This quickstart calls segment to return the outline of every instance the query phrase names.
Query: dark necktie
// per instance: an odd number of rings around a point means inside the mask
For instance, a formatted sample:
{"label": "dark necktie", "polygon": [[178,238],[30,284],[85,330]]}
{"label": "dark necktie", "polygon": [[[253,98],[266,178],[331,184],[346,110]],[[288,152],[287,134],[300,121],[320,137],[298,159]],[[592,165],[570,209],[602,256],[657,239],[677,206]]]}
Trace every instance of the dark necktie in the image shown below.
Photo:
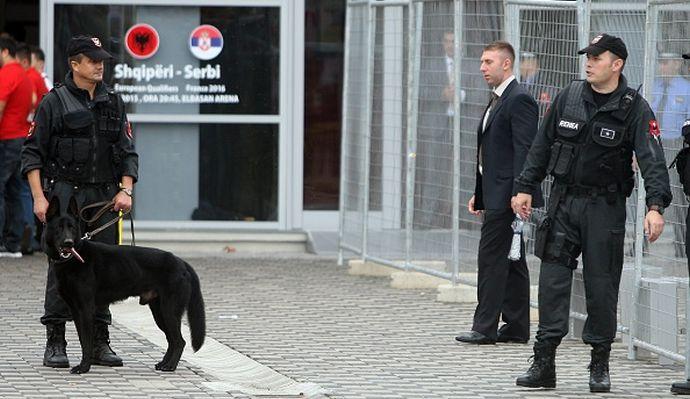
{"label": "dark necktie", "polygon": [[[488,114],[497,102],[499,97],[496,93],[492,91],[490,100],[482,120],[482,134],[486,127],[484,120],[488,123]],[[482,147],[480,143],[478,154],[479,170],[481,175],[483,173],[482,156]]]}
{"label": "dark necktie", "polygon": [[492,91],[491,93],[490,100],[487,107],[484,115],[482,121],[482,132],[484,131],[486,127],[484,123],[485,119],[487,124],[488,122],[488,114],[489,114],[496,103],[498,101],[499,97],[496,93]]}

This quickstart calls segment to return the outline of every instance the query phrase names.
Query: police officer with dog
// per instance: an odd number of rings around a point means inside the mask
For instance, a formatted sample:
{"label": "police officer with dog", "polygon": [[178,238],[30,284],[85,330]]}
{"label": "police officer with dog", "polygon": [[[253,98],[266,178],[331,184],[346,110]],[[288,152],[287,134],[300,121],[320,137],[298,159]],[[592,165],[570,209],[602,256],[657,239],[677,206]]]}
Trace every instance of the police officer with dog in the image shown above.
{"label": "police officer with dog", "polygon": [[[28,179],[33,197],[34,213],[44,224],[50,199],[57,197],[61,206],[61,212],[65,212],[70,198],[74,198],[79,208],[98,202],[112,200],[114,208],[89,225],[82,221],[82,231],[91,231],[117,217],[119,211],[128,212],[132,205],[132,190],[138,175],[138,156],[135,152],[131,130],[121,97],[103,83],[104,61],[113,57],[103,48],[99,38],[88,36],[74,36],[67,45],[67,54],[70,68],[63,85],[58,85],[45,96],[38,109],[22,151],[22,172]],[[59,297],[52,262],[49,262],[44,308],[45,312],[41,320],[48,332],[43,364],[49,367],[70,367],[66,353],[65,322],[72,319],[67,304]],[[93,363],[108,366],[122,366],[122,360],[110,348],[108,326],[111,322],[111,315],[107,306],[95,310],[95,338]],[[120,236],[119,227],[115,224],[93,236],[93,240],[118,245]]]}
{"label": "police officer with dog", "polygon": [[617,303],[623,260],[626,202],[634,187],[632,163],[634,153],[644,179],[647,210],[643,226],[651,243],[661,235],[664,225],[663,212],[671,200],[668,173],[661,144],[659,126],[649,105],[636,90],[629,87],[622,73],[629,53],[621,38],[601,33],[577,54],[586,54],[586,80],[573,82],[559,93],[544,120],[527,157],[522,173],[515,179],[517,195],[512,200],[513,210],[524,218],[530,217],[532,195],[547,175],[554,177],[546,218],[538,224],[534,253],[542,260],[539,281],[539,323],[534,346],[534,360],[528,371],[515,381],[518,386],[540,388],[556,388],[555,360],[556,348],[568,331],[571,284],[578,257],[581,253],[588,315],[582,335],[583,341],[592,346],[589,384],[590,392],[606,392],[610,391],[609,356],[617,325]]}

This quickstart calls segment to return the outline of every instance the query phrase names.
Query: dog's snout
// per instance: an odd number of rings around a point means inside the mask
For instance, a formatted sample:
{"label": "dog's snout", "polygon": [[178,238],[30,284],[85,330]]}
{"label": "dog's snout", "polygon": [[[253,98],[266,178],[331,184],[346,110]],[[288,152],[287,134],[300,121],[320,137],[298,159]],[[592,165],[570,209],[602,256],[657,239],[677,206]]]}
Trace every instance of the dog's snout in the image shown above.
{"label": "dog's snout", "polygon": [[74,245],[74,240],[70,238],[66,239],[65,239],[63,243],[64,247],[73,247]]}

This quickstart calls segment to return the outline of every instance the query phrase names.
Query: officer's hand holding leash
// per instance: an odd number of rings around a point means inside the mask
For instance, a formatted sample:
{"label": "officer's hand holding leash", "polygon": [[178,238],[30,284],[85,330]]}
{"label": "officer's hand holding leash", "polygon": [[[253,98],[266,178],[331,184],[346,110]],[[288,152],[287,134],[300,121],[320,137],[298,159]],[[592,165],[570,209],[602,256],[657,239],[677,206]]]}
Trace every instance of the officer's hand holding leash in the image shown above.
{"label": "officer's hand holding leash", "polygon": [[470,199],[468,203],[468,209],[471,214],[476,216],[480,216],[482,214],[482,210],[476,210],[475,207],[475,196],[473,195]]}
{"label": "officer's hand holding leash", "polygon": [[645,217],[644,224],[644,231],[648,236],[648,240],[650,243],[656,241],[663,231],[664,224],[664,220],[662,215],[656,210],[651,209],[647,213]]}
{"label": "officer's hand holding leash", "polygon": [[131,209],[132,205],[132,197],[124,191],[119,191],[114,198],[114,203],[113,208],[116,212],[120,211],[127,212]]}
{"label": "officer's hand holding leash", "polygon": [[515,214],[519,215],[523,220],[528,220],[531,214],[532,210],[532,195],[524,193],[519,193],[511,198],[511,206]]}

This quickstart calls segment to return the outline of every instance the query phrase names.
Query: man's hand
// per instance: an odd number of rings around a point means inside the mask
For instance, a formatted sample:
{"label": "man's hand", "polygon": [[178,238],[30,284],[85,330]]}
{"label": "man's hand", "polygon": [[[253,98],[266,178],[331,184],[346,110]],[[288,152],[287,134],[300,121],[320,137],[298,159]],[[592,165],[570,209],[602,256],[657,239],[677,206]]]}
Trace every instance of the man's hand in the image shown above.
{"label": "man's hand", "polygon": [[36,216],[42,223],[46,224],[46,214],[49,204],[42,192],[40,196],[34,196],[33,207],[33,211]]}
{"label": "man's hand", "polygon": [[470,199],[468,203],[468,209],[471,214],[476,216],[480,216],[482,213],[482,211],[480,210],[476,210],[475,207],[475,196],[473,195]]}
{"label": "man's hand", "polygon": [[114,198],[114,207],[113,207],[116,212],[120,211],[127,212],[131,210],[132,202],[132,198],[123,191],[119,191]]}
{"label": "man's hand", "polygon": [[531,205],[532,201],[532,195],[524,193],[519,193],[515,196],[511,198],[511,206],[515,214],[517,214],[524,220],[528,220],[531,214],[532,209]]}
{"label": "man's hand", "polygon": [[648,241],[651,243],[657,240],[660,235],[662,234],[664,225],[664,220],[662,215],[658,212],[654,210],[649,210],[646,215],[644,222],[644,230],[648,237]]}

